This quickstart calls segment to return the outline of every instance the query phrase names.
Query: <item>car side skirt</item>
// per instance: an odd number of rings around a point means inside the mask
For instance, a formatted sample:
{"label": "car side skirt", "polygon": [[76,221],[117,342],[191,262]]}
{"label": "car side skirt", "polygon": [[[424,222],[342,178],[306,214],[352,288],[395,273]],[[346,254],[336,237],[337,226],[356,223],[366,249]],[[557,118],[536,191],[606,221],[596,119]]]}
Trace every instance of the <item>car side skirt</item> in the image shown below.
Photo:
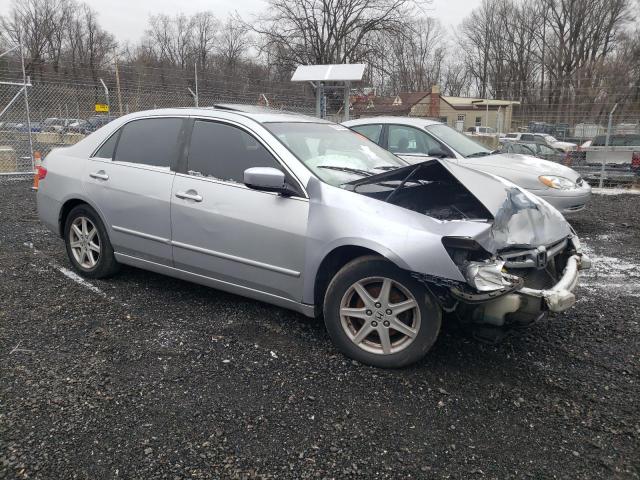
{"label": "car side skirt", "polygon": [[229,282],[201,275],[136,257],[120,253],[114,253],[116,260],[120,263],[166,275],[210,287],[227,292],[271,304],[298,312],[308,317],[316,317],[316,309],[314,305],[302,303],[272,294]]}

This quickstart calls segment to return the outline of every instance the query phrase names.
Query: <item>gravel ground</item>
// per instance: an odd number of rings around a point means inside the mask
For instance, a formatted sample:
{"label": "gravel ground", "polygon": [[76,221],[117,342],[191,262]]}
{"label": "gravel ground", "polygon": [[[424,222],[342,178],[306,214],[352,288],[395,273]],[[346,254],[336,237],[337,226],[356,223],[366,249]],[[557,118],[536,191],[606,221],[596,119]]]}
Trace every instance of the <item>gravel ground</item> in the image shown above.
{"label": "gravel ground", "polygon": [[275,307],[128,267],[113,279],[82,285],[68,277],[63,242],[38,224],[34,196],[24,182],[0,184],[0,478],[404,478],[535,478],[640,478],[640,323],[640,197],[636,195],[595,196],[591,207],[571,220],[596,262],[578,291],[580,300],[574,309],[542,322],[497,346],[484,345],[448,328],[429,355],[418,365],[399,371],[378,370],[349,361],[333,350],[321,322]]}

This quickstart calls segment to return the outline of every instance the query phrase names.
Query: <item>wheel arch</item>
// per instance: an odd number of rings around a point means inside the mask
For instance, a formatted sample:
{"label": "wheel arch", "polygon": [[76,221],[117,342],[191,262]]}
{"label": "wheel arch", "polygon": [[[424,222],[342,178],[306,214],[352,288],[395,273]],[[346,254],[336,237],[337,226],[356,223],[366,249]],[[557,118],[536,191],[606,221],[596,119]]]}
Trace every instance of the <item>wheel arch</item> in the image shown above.
{"label": "wheel arch", "polygon": [[366,243],[352,242],[335,246],[327,252],[317,264],[317,268],[312,276],[313,280],[313,287],[308,297],[311,302],[315,305],[317,311],[322,311],[319,307],[323,304],[326,291],[331,280],[342,267],[351,261],[359,257],[372,255],[380,257],[390,261],[401,268],[406,269],[406,265],[388,250],[377,245],[373,245]]}
{"label": "wheel arch", "polygon": [[108,226],[104,219],[104,218],[100,211],[92,202],[85,198],[78,196],[74,196],[67,199],[63,202],[58,215],[58,232],[60,237],[63,238],[65,234],[64,227],[67,218],[72,209],[79,205],[87,205],[96,213],[102,222],[105,228],[108,232]]}

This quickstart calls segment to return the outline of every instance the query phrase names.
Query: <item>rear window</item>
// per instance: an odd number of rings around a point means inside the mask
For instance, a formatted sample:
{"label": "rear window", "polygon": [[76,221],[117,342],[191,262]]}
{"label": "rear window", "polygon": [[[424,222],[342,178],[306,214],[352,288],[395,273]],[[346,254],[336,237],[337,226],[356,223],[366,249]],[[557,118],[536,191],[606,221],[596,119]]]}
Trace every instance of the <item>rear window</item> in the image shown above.
{"label": "rear window", "polygon": [[123,127],[120,136],[115,154],[114,160],[124,162],[168,168],[177,160],[179,148],[179,138],[183,121],[179,118],[151,118],[132,121]]}
{"label": "rear window", "polygon": [[116,146],[120,131],[118,131],[111,136],[98,150],[94,155],[94,157],[106,159],[112,159],[114,151]]}

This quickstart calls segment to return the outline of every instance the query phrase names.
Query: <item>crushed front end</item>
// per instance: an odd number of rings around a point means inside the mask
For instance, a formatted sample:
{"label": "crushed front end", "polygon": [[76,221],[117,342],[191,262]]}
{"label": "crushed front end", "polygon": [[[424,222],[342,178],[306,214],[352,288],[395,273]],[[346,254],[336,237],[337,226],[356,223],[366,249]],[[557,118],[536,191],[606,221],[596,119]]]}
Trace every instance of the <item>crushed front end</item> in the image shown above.
{"label": "crushed front end", "polygon": [[451,162],[441,160],[414,165],[350,183],[354,191],[415,211],[436,220],[433,230],[439,230],[443,247],[461,274],[457,279],[444,278],[427,271],[413,273],[436,297],[444,311],[455,314],[461,322],[473,327],[476,336],[489,340],[499,340],[509,329],[526,326],[545,316],[549,312],[563,312],[576,302],[574,292],[580,271],[590,267],[590,261],[581,250],[578,237],[561,213],[542,199],[499,177],[476,172]]}
{"label": "crushed front end", "polygon": [[444,310],[454,313],[463,325],[467,326],[477,338],[495,343],[511,330],[527,326],[546,316],[548,312],[562,312],[573,306],[576,300],[573,291],[577,285],[580,271],[590,268],[591,261],[581,250],[578,237],[573,234],[557,242],[528,249],[505,249],[493,254],[484,250],[473,240],[454,238],[444,238],[443,242],[452,258],[459,266],[465,277],[467,283],[433,278],[423,274],[413,274],[438,297]]}

